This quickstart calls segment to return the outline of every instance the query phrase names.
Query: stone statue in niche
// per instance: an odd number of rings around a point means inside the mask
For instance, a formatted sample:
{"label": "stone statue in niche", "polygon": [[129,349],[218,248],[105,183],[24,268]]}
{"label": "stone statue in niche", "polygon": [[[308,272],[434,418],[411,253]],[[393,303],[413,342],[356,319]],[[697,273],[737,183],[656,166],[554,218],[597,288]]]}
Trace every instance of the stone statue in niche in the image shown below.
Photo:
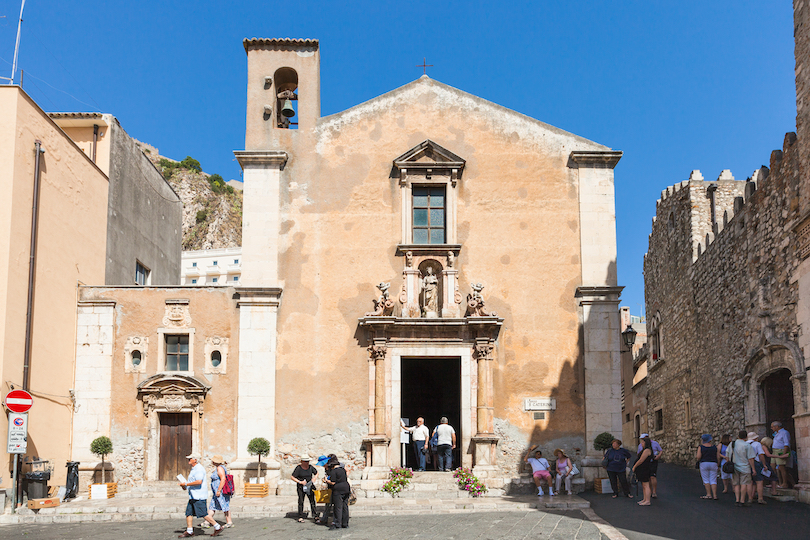
{"label": "stone statue in niche", "polygon": [[487,312],[485,309],[485,303],[481,292],[484,287],[482,283],[472,283],[470,284],[472,291],[467,297],[467,310],[465,316],[497,316],[496,312]]}
{"label": "stone statue in niche", "polygon": [[438,279],[434,272],[433,266],[427,266],[425,274],[421,281],[421,287],[423,295],[423,306],[422,304],[423,317],[428,318],[439,318],[438,307],[439,302],[438,295],[439,297]]}
{"label": "stone statue in niche", "polygon": [[382,282],[376,286],[381,293],[378,299],[374,301],[375,311],[366,313],[365,317],[376,316],[392,316],[394,304],[389,295],[390,283]]}

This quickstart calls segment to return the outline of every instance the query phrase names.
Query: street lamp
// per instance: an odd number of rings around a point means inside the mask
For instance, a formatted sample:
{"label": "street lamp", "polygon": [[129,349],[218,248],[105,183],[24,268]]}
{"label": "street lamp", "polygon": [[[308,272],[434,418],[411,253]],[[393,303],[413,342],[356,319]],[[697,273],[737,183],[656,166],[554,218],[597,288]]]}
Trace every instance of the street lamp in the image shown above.
{"label": "street lamp", "polygon": [[632,349],[636,339],[637,333],[638,332],[633,329],[632,325],[629,325],[624,332],[621,333],[623,341],[628,351],[632,351]]}

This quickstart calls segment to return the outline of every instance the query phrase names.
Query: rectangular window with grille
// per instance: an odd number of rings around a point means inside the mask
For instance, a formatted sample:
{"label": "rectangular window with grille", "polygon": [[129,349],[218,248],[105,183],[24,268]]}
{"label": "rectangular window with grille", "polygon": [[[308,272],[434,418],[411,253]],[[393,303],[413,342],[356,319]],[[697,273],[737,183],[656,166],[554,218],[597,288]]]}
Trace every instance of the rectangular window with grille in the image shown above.
{"label": "rectangular window with grille", "polygon": [[413,187],[413,244],[442,244],[446,243],[445,226],[445,213],[445,187]]}
{"label": "rectangular window with grille", "polygon": [[189,335],[166,335],[166,365],[165,369],[168,371],[189,371]]}

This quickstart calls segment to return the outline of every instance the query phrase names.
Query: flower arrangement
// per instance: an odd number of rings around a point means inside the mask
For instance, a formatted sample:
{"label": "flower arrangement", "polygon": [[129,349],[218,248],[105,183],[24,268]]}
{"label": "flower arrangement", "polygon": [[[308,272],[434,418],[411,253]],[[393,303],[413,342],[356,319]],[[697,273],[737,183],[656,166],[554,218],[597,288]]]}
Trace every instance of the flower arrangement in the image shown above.
{"label": "flower arrangement", "polygon": [[469,468],[458,468],[453,473],[454,478],[458,481],[459,487],[469,492],[471,496],[478,497],[489,490],[484,483],[474,476]]}
{"label": "flower arrangement", "polygon": [[410,483],[410,480],[413,476],[413,471],[409,468],[403,468],[395,467],[390,469],[389,474],[389,480],[382,486],[381,490],[389,493],[393,498],[401,491]]}

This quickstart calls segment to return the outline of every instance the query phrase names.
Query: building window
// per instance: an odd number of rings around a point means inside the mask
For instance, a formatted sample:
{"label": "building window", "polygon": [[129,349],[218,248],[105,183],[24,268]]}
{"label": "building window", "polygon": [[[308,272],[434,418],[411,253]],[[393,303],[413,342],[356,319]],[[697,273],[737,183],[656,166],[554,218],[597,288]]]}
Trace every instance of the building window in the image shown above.
{"label": "building window", "polygon": [[136,262],[135,282],[137,285],[144,286],[149,283],[150,270],[137,260]]}
{"label": "building window", "polygon": [[220,351],[216,350],[212,352],[211,357],[211,364],[214,368],[219,367],[222,361],[222,357]]}
{"label": "building window", "polygon": [[213,283],[217,283],[218,282],[218,278],[216,277],[215,276],[212,280]]}
{"label": "building window", "polygon": [[216,261],[213,261],[213,266],[218,266],[218,261],[214,260]]}
{"label": "building window", "polygon": [[445,244],[445,187],[413,187],[413,244]]}
{"label": "building window", "polygon": [[197,262],[192,262],[192,267],[197,267]]}
{"label": "building window", "polygon": [[192,279],[192,284],[196,284],[197,283],[197,279]]}
{"label": "building window", "polygon": [[686,400],[684,406],[684,417],[686,429],[691,427],[691,405],[689,400]]}
{"label": "building window", "polygon": [[131,354],[131,359],[132,365],[136,367],[140,365],[142,359],[141,352],[138,350],[134,350]]}
{"label": "building window", "polygon": [[239,281],[239,276],[234,276],[233,279],[234,283],[235,282]]}
{"label": "building window", "polygon": [[661,432],[664,430],[663,423],[663,410],[664,409],[660,408],[655,410],[654,415],[654,430],[657,432]]}
{"label": "building window", "polygon": [[239,259],[234,259],[234,264],[239,264]]}
{"label": "building window", "polygon": [[166,358],[165,369],[168,371],[189,371],[189,335],[166,335]]}
{"label": "building window", "polygon": [[650,328],[648,340],[650,345],[649,347],[652,363],[655,363],[663,357],[663,351],[661,335],[661,316],[659,311],[650,321]]}

